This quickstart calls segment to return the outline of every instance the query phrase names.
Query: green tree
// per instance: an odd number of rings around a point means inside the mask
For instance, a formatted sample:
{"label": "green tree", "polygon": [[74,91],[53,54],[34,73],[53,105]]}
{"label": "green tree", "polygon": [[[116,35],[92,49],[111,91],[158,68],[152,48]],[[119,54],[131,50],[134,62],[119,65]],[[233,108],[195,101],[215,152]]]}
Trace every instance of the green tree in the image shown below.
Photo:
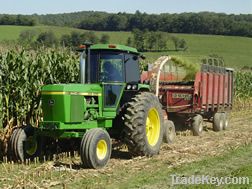
{"label": "green tree", "polygon": [[178,44],[179,49],[184,50],[185,51],[188,47],[186,41],[183,39],[182,38],[179,42],[179,46]]}
{"label": "green tree", "polygon": [[165,34],[166,33],[160,32],[156,32],[157,42],[157,50],[159,51],[168,49],[167,48],[167,38]]}
{"label": "green tree", "polygon": [[14,16],[6,15],[5,15],[1,17],[0,22],[1,25],[15,25],[16,20]]}
{"label": "green tree", "polygon": [[62,35],[60,41],[61,45],[66,46],[64,47],[68,47],[72,46],[72,40],[70,35],[66,34],[64,35]]}
{"label": "green tree", "polygon": [[105,43],[109,43],[110,38],[109,35],[105,34],[102,34],[101,38],[100,39],[100,43],[107,44]]}
{"label": "green tree", "polygon": [[181,50],[186,50],[188,48],[187,45],[186,41],[183,39],[179,39],[178,37],[172,36],[171,39],[174,44],[174,47],[176,51]]}
{"label": "green tree", "polygon": [[98,43],[99,39],[95,34],[96,33],[89,31],[91,32],[86,32],[81,35],[81,43],[85,42],[86,41],[93,43]]}
{"label": "green tree", "polygon": [[81,36],[82,34],[78,32],[72,32],[71,35],[71,45],[74,46],[78,46],[83,42],[85,41],[82,41],[82,37],[84,36]]}
{"label": "green tree", "polygon": [[45,46],[50,47],[54,45],[57,45],[58,41],[55,35],[52,31],[46,31],[48,32],[44,32],[39,35],[36,41],[37,41],[38,44],[43,44]]}
{"label": "green tree", "polygon": [[35,19],[32,18],[34,17],[30,17],[22,15],[17,15],[15,25],[21,25],[28,26],[32,26],[36,25],[36,23]]}
{"label": "green tree", "polygon": [[128,23],[127,17],[122,14],[115,14],[108,16],[106,24],[106,30],[114,31],[118,31],[125,30],[127,27],[127,21]]}
{"label": "green tree", "polygon": [[136,48],[140,51],[144,51],[145,49],[145,42],[144,44],[145,40],[145,33],[141,31],[138,29],[134,29],[132,33],[133,33],[134,37],[134,44]]}
{"label": "green tree", "polygon": [[21,32],[20,32],[18,41],[22,44],[25,45],[27,45],[32,44],[32,43],[34,40],[37,33],[35,32],[37,31],[31,30],[25,30]]}
{"label": "green tree", "polygon": [[129,46],[133,46],[132,38],[130,37],[128,37],[126,45]]}
{"label": "green tree", "polygon": [[179,49],[179,40],[180,42],[179,38],[178,38],[174,36],[172,36],[171,39],[174,45],[175,50],[178,51]]}
{"label": "green tree", "polygon": [[146,43],[148,49],[151,50],[155,50],[156,49],[157,39],[156,32],[149,32],[147,36],[147,42],[146,40],[147,45]]}

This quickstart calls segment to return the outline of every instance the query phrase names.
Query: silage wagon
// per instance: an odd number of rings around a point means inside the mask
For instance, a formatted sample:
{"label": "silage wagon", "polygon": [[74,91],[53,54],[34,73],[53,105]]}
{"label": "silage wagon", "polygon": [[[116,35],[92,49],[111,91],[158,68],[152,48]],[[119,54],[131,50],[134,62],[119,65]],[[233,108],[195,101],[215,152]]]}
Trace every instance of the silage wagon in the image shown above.
{"label": "silage wagon", "polygon": [[143,72],[141,79],[143,83],[148,83],[152,84],[152,90],[159,99],[167,118],[176,121],[176,119],[184,120],[185,125],[191,126],[194,135],[198,135],[202,134],[203,128],[203,119],[204,119],[213,123],[213,128],[215,131],[219,131],[227,129],[229,124],[228,119],[228,113],[231,111],[233,102],[233,94],[234,86],[233,69],[223,67],[217,60],[217,64],[209,64],[211,63],[202,64],[199,71],[195,73],[194,80],[183,80],[183,73],[180,74],[176,65],[172,63],[171,57],[161,57],[152,68],[148,71]]}

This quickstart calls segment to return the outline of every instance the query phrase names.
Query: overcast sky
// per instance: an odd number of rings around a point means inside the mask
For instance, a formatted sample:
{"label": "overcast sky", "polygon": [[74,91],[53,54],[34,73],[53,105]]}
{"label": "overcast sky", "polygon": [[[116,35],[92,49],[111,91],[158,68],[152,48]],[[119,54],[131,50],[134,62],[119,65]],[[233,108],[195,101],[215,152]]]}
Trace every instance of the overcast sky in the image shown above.
{"label": "overcast sky", "polygon": [[0,0],[0,14],[6,13],[11,14],[32,14],[63,13],[81,11],[88,11],[92,10],[95,11],[118,12],[124,12],[133,13],[137,10],[140,10],[141,12],[154,13],[170,13],[193,12],[208,11],[229,13],[240,14],[252,14],[252,0],[39,0]]}

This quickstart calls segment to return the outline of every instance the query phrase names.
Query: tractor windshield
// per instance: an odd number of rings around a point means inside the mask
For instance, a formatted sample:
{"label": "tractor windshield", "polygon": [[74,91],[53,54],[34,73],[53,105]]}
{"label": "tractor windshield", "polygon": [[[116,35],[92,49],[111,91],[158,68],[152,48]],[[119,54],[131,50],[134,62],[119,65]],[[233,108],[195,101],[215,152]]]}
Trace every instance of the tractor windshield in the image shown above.
{"label": "tractor windshield", "polygon": [[91,81],[92,83],[99,82],[122,82],[124,81],[123,72],[123,61],[124,57],[122,53],[118,52],[104,51],[91,51],[91,55],[90,59],[91,63]]}

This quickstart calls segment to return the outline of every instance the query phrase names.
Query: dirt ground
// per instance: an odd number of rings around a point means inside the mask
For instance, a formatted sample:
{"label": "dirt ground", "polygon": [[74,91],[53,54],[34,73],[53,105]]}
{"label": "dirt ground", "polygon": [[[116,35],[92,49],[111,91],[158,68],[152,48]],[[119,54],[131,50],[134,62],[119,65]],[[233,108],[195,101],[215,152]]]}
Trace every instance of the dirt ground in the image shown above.
{"label": "dirt ground", "polygon": [[[204,133],[201,137],[193,136],[190,130],[186,131],[177,133],[176,140],[173,144],[163,144],[159,155],[154,157],[153,156],[153,160],[159,160],[167,162],[168,167],[172,167],[180,165],[186,163],[196,161],[205,157],[213,156],[217,156],[228,150],[238,148],[239,146],[248,144],[252,142],[252,111],[245,112],[237,112],[232,114],[230,120],[230,127],[228,130],[220,132],[213,132],[211,123],[206,123]],[[144,169],[146,165],[143,161],[149,158],[139,157],[131,160],[127,159],[119,159],[115,158],[111,160],[109,166],[106,170],[110,170],[113,166],[113,168],[118,168],[122,165],[132,166],[132,169]]]}
{"label": "dirt ground", "polygon": [[[105,168],[98,170],[94,170],[82,169],[80,165],[80,160],[78,154],[74,157],[66,157],[66,154],[60,155],[57,160],[48,162],[29,165],[19,165],[8,163],[4,163],[0,164],[0,187],[5,188],[31,186],[35,188],[49,188],[53,187],[60,188],[66,188],[75,182],[85,184],[88,188],[93,186],[96,188],[110,188],[111,183],[114,187],[115,186],[124,180],[135,175],[140,171],[145,170],[150,171],[159,167],[155,162],[165,164],[169,168],[175,167],[190,162],[198,161],[206,157],[211,157],[220,155],[229,150],[235,149],[241,146],[252,143],[252,110],[241,111],[230,114],[230,127],[227,131],[217,132],[212,131],[212,125],[209,123],[206,124],[204,133],[201,137],[192,136],[191,131],[178,132],[175,143],[170,145],[166,144],[163,144],[159,155],[150,158],[142,157],[138,157],[131,159],[128,153],[124,148],[116,149],[113,152],[112,157],[109,163]],[[82,183],[81,179],[85,180]]]}

